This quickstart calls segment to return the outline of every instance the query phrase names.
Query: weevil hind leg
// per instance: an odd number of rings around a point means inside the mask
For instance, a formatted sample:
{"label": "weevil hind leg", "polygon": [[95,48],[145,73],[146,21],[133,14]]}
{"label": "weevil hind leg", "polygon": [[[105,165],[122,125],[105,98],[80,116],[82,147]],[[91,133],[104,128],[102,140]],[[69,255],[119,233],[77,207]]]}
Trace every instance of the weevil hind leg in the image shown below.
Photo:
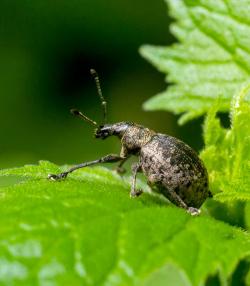
{"label": "weevil hind leg", "polygon": [[82,163],[71,168],[67,171],[59,174],[50,174],[48,175],[48,179],[55,181],[58,180],[65,179],[69,173],[71,173],[76,170],[82,168],[93,165],[101,163],[109,163],[118,162],[122,160],[124,160],[125,159],[121,157],[118,155],[114,154],[110,154],[98,159],[93,161],[87,162]]}
{"label": "weevil hind leg", "polygon": [[[174,190],[161,186],[153,184],[154,188],[157,188],[157,191],[162,194],[170,201],[177,206],[182,208],[186,210],[187,212],[193,216],[199,215],[202,212],[198,209],[193,207],[188,207],[188,206],[182,199]],[[151,189],[152,187],[152,181],[151,183]]]}
{"label": "weevil hind leg", "polygon": [[169,191],[170,197],[171,198],[169,198],[171,202],[172,202],[179,207],[184,208],[187,212],[193,216],[199,215],[200,214],[200,210],[196,208],[192,207],[188,207],[186,203],[182,200],[180,196],[173,191]]}
{"label": "weevil hind leg", "polygon": [[169,191],[170,197],[171,202],[172,202],[179,207],[186,209],[187,212],[193,216],[199,215],[200,214],[200,210],[196,208],[192,207],[188,207],[186,203],[182,200],[180,196],[173,191]]}

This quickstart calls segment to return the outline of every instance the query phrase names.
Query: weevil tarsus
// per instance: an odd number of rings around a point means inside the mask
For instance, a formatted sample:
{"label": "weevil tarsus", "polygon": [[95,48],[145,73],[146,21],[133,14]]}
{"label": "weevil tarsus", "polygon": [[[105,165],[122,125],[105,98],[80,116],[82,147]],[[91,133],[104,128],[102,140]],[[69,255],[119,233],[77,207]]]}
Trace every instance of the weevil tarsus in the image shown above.
{"label": "weevil tarsus", "polygon": [[200,214],[202,212],[198,209],[193,207],[190,207],[186,210],[193,216],[195,216]]}

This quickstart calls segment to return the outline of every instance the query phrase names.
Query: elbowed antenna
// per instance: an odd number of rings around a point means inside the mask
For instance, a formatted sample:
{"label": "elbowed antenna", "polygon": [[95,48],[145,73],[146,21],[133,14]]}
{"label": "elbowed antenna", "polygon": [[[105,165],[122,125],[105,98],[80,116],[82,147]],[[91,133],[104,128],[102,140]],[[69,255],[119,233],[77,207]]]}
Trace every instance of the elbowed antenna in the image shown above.
{"label": "elbowed antenna", "polygon": [[103,96],[101,88],[100,83],[99,77],[97,73],[94,69],[90,69],[90,72],[94,79],[96,84],[98,94],[101,101],[101,103],[103,110],[103,122],[102,126],[103,125],[107,123],[107,102],[106,102],[104,97]]}
{"label": "elbowed antenna", "polygon": [[79,110],[75,109],[71,109],[70,111],[72,115],[73,114],[75,116],[76,116],[84,120],[85,121],[89,122],[90,123],[96,127],[98,127],[98,124],[96,122],[89,118],[81,112]]}
{"label": "elbowed antenna", "polygon": [[[94,79],[96,84],[98,95],[101,101],[101,103],[103,110],[103,116],[104,116],[102,125],[105,125],[107,120],[107,103],[104,98],[102,92],[100,84],[100,81],[97,73],[94,69],[90,69],[90,72]],[[100,126],[99,125],[99,124],[85,115],[83,113],[76,109],[71,109],[70,111],[73,115],[78,117],[82,119],[87,122],[88,122],[96,127]]]}

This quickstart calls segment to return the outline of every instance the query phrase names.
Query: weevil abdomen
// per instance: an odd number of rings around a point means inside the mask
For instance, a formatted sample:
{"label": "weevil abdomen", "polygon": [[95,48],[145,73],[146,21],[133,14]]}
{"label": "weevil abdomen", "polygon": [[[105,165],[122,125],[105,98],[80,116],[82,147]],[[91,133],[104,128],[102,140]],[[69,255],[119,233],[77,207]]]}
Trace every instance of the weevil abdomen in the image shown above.
{"label": "weevil abdomen", "polygon": [[171,192],[176,193],[188,207],[192,207],[199,208],[205,200],[210,194],[208,186],[208,177],[206,169],[196,153],[187,145],[183,142],[173,137],[162,134],[157,134],[151,137],[153,138],[148,143],[141,148],[139,155],[143,173],[144,173],[148,180],[148,184],[156,191],[161,193],[171,201],[176,204],[176,202],[172,200]]}

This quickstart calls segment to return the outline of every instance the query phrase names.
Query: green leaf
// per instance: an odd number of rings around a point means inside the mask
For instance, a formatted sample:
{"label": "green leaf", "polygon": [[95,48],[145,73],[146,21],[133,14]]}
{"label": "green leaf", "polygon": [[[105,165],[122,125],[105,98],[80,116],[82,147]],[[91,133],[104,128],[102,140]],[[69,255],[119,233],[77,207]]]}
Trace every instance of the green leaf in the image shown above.
{"label": "green leaf", "polygon": [[250,255],[250,237],[248,233],[207,216],[193,217],[182,210],[153,195],[145,194],[136,199],[129,199],[129,183],[106,168],[87,168],[74,172],[65,181],[55,182],[47,180],[47,174],[60,172],[66,168],[42,161],[38,166],[31,165],[13,169],[0,171],[0,178],[14,178],[14,182],[8,181],[10,185],[1,187],[0,192],[1,205],[0,210],[0,285],[149,285],[168,285],[189,286],[204,285],[208,276],[218,274],[224,286],[239,262]]}
{"label": "green leaf", "polygon": [[166,81],[172,84],[166,91],[148,100],[144,105],[145,110],[167,110],[177,114],[184,113],[179,121],[182,124],[191,119],[199,116],[207,112],[219,96],[221,98],[220,111],[229,111],[230,103],[232,97],[249,78],[250,74],[250,0],[245,0],[238,1],[232,0],[211,0],[207,1],[199,0],[166,0],[169,8],[170,16],[176,20],[171,27],[171,32],[180,42],[169,47],[165,47],[143,46],[140,51],[143,56],[147,59],[162,72],[167,74]]}
{"label": "green leaf", "polygon": [[215,199],[222,201],[232,201],[237,200],[250,201],[250,117],[250,106],[248,102],[246,102],[246,98],[250,90],[250,84],[249,84],[241,90],[241,92],[234,97],[232,101],[230,117],[231,119],[231,129],[226,129],[222,127],[218,118],[216,118],[216,113],[219,109],[220,102],[217,102],[209,112],[205,122],[204,131],[204,136],[206,148],[201,154],[210,175],[210,186],[214,192],[217,192]]}

